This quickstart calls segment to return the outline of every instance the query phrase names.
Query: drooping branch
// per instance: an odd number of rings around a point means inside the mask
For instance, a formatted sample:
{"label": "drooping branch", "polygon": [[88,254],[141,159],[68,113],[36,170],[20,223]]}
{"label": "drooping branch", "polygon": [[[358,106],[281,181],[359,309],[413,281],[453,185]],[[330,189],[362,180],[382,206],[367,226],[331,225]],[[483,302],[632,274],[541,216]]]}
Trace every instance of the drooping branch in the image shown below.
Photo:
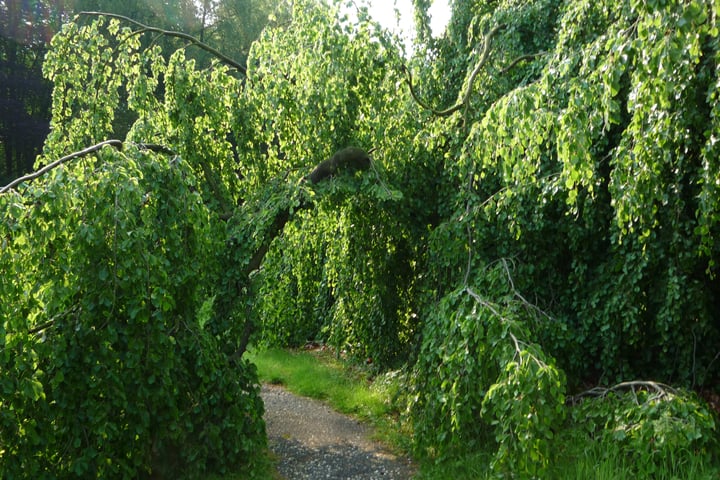
{"label": "drooping branch", "polygon": [[[353,147],[347,147],[336,152],[332,157],[321,162],[302,180],[313,185],[328,179],[342,171],[365,170],[369,169],[371,165],[370,154],[359,148]],[[294,213],[302,209],[306,209],[312,206],[311,202],[305,200],[298,203],[291,211],[289,207],[285,207],[278,209],[273,220],[264,233],[263,240],[252,255],[243,272],[244,278],[249,278],[251,274],[260,268],[273,240],[282,233],[286,224],[292,217]],[[238,347],[230,357],[231,361],[238,361],[245,352],[251,335],[255,327],[248,314]]]}
{"label": "drooping branch", "polygon": [[[123,142],[115,139],[110,139],[91,146],[79,151],[74,152],[59,159],[43,167],[36,171],[16,179],[0,189],[0,195],[13,188],[21,183],[35,179],[41,176],[55,168],[71,160],[82,157],[100,150],[105,146],[111,146],[119,150],[123,149]],[[156,144],[134,143],[137,148],[141,150],[149,150],[157,153],[174,154],[172,150],[163,145]]]}
{"label": "drooping branch", "polygon": [[476,77],[489,58],[491,47],[491,41],[495,34],[506,26],[501,23],[489,31],[485,36],[483,44],[483,48],[478,62],[469,76],[467,88],[460,102],[453,106],[443,110],[437,110],[427,105],[419,99],[414,89],[412,81],[412,76],[408,68],[403,63],[402,67],[406,74],[411,95],[418,104],[425,109],[430,111],[434,114],[441,117],[448,116],[460,109],[467,106],[472,92],[472,88]]}
{"label": "drooping branch", "polygon": [[151,32],[166,36],[183,39],[188,41],[199,48],[210,53],[225,63],[236,69],[244,75],[247,75],[246,67],[216,49],[194,37],[186,33],[149,26],[125,16],[118,14],[102,12],[86,11],[79,14],[89,16],[104,16],[121,20],[136,25],[142,29],[138,33]]}
{"label": "drooping branch", "polygon": [[32,180],[41,176],[60,165],[70,160],[84,156],[97,151],[107,145],[112,146],[118,149],[122,149],[123,142],[119,140],[107,140],[79,151],[72,153],[57,160],[34,172],[19,178],[11,182],[0,190],[0,194],[4,193],[7,191],[23,182]]}
{"label": "drooping branch", "polygon": [[623,391],[630,391],[634,393],[637,390],[653,390],[659,400],[668,395],[677,395],[677,391],[673,388],[663,383],[652,381],[645,381],[637,380],[635,381],[628,381],[617,384],[611,387],[595,387],[568,398],[568,403],[575,404],[585,397],[601,398],[605,398],[608,394]]}

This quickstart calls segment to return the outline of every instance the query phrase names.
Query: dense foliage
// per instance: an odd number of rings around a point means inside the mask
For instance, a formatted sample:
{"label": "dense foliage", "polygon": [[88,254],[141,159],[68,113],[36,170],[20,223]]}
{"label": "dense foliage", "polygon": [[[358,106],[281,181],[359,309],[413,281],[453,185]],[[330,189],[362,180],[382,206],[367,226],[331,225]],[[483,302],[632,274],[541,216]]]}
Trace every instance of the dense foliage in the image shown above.
{"label": "dense foliage", "polygon": [[[354,25],[338,20],[338,10],[317,1],[293,2],[292,21],[268,26],[249,52],[246,77],[216,62],[205,68],[180,50],[163,52],[116,22],[70,23],[54,41],[44,69],[55,85],[52,128],[41,164],[111,137],[125,104],[135,118],[120,152],[109,147],[58,167],[44,177],[1,195],[0,260],[1,332],[0,469],[13,473],[106,471],[117,476],[176,468],[189,474],[228,471],[238,463],[252,468],[254,451],[264,443],[254,368],[237,359],[254,324],[258,343],[297,345],[319,339],[380,369],[405,366],[410,384],[410,412],[418,452],[441,458],[494,444],[492,467],[498,472],[533,477],[547,472],[553,435],[579,414],[595,419],[586,435],[604,441],[619,441],[644,464],[670,451],[716,452],[714,418],[688,388],[716,389],[718,382],[720,185],[718,4],[710,1],[519,0],[454,2],[452,20],[443,36],[433,38],[427,26],[427,1],[415,1],[420,35],[411,54],[361,12]],[[374,150],[371,168],[310,186],[303,179],[312,166],[348,144]],[[678,390],[640,382],[633,390],[611,389],[600,395],[571,396],[589,386],[649,378],[678,386]]]}
{"label": "dense foliage", "polygon": [[694,395],[677,391],[665,385],[659,385],[653,382],[627,382],[608,389],[597,388],[587,391],[586,395],[596,397],[592,399],[586,397],[579,400],[579,404],[572,409],[574,419],[591,441],[603,445],[614,445],[634,467],[634,471],[650,476],[660,476],[685,455],[689,444],[703,455],[717,448],[716,437],[707,434],[714,429],[714,418],[705,406],[699,403]]}
{"label": "dense foliage", "polygon": [[[8,478],[74,478],[88,476],[130,478],[149,475],[195,477],[253,467],[266,440],[255,367],[231,356],[238,341],[226,319],[246,298],[236,278],[240,269],[226,269],[225,226],[219,219],[220,204],[233,194],[222,177],[226,146],[207,133],[228,129],[233,109],[225,108],[239,84],[222,69],[207,72],[195,71],[179,52],[166,64],[156,49],[139,51],[139,37],[113,23],[101,22],[82,27],[72,23],[55,39],[44,69],[55,84],[52,132],[45,146],[47,160],[111,136],[121,85],[128,93],[127,103],[140,117],[120,152],[107,145],[94,155],[73,159],[47,173],[42,182],[0,195],[2,218],[1,282],[2,398],[0,405],[0,471]],[[132,142],[133,134],[170,144],[178,151],[155,152]],[[165,91],[162,98],[153,96],[161,78]],[[199,119],[181,122],[178,111]],[[193,104],[188,88],[200,99]],[[243,319],[235,319],[234,328],[242,327]]]}
{"label": "dense foliage", "polygon": [[[261,314],[266,340],[300,344],[309,339],[325,339],[346,353],[387,366],[401,360],[415,366],[412,410],[419,449],[441,455],[480,444],[490,436],[497,440],[496,468],[508,468],[508,458],[526,460],[513,468],[538,475],[547,463],[549,439],[562,420],[565,393],[588,385],[649,377],[690,387],[712,388],[717,382],[718,298],[717,267],[717,151],[717,12],[711,3],[545,1],[459,4],[445,36],[422,43],[406,67],[413,72],[416,98],[410,96],[397,55],[388,47],[371,95],[361,101],[371,113],[356,117],[355,138],[380,148],[373,158],[385,186],[402,193],[383,203],[365,204],[361,194],[344,203],[320,203],[318,212],[285,235],[265,271]],[[330,143],[349,136],[334,123],[349,120],[327,98],[350,102],[359,90],[347,87],[345,79],[367,65],[356,56],[362,42],[343,43],[338,30],[323,30],[315,17],[306,27],[282,32],[282,44],[303,51],[284,78],[273,76],[273,87],[299,92],[328,92],[318,113],[311,98],[304,109],[278,108],[280,121],[293,129],[275,128],[281,142],[304,143],[325,134],[294,127],[321,118]],[[701,408],[691,422],[704,425],[702,443],[715,425]],[[386,128],[364,138],[364,124],[379,114]],[[418,105],[424,103],[437,111],[467,99],[452,115],[439,117]],[[345,61],[330,71],[328,48],[338,46]],[[264,55],[262,64],[277,69],[283,65]],[[486,63],[478,65],[487,44],[490,52]]]}
{"label": "dense foliage", "polygon": [[[410,217],[411,212],[401,203],[403,183],[432,182],[428,171],[423,178],[408,177],[405,169],[415,161],[409,154],[412,137],[420,127],[411,110],[399,107],[410,100],[396,94],[402,78],[392,44],[373,24],[363,22],[356,31],[337,23],[331,11],[310,4],[297,6],[292,27],[267,31],[256,45],[252,56],[259,61],[249,70],[248,83],[253,88],[259,114],[267,124],[265,141],[275,141],[277,149],[271,148],[262,167],[272,174],[307,163],[308,158],[326,158],[336,149],[348,145],[377,149],[372,170],[356,183],[333,181],[321,190],[316,210],[297,219],[297,224],[275,243],[263,274],[259,310],[265,326],[261,333],[267,341],[292,339],[295,346],[320,336],[358,356],[375,358],[384,363],[400,361],[410,350],[415,320],[410,305],[414,272],[415,240],[427,228],[421,218]],[[413,197],[407,200],[420,207],[425,200]],[[286,51],[301,52],[288,59]],[[263,112],[275,112],[268,119]]]}
{"label": "dense foliage", "polygon": [[[0,184],[4,184],[30,171],[48,133],[52,85],[42,74],[43,59],[49,48],[51,39],[65,23],[81,12],[103,12],[121,15],[154,28],[171,30],[195,36],[210,46],[225,52],[244,65],[251,45],[268,22],[270,14],[280,21],[287,21],[288,11],[287,5],[267,0],[176,0],[172,2],[153,2],[145,0],[125,0],[121,2],[113,0],[30,0],[30,1],[0,1]],[[144,35],[143,45],[162,44],[166,56],[184,44],[173,37]],[[116,113],[116,135],[123,135],[135,119],[132,111],[122,104]],[[188,49],[187,55],[206,66],[213,56],[201,49]]]}

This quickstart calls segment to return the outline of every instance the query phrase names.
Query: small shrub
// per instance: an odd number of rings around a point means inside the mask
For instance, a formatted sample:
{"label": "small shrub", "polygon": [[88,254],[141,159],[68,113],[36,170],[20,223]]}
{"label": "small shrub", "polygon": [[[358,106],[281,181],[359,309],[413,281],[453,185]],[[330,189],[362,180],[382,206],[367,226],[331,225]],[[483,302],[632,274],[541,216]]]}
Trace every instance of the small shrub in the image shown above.
{"label": "small shrub", "polygon": [[717,448],[716,422],[710,411],[693,393],[675,389],[652,382],[627,382],[611,389],[590,391],[599,395],[595,397],[584,397],[572,409],[572,417],[576,424],[584,429],[591,440],[605,444],[613,444],[627,461],[627,465],[637,473],[655,474],[675,468],[679,456],[685,453],[702,458],[709,458]]}

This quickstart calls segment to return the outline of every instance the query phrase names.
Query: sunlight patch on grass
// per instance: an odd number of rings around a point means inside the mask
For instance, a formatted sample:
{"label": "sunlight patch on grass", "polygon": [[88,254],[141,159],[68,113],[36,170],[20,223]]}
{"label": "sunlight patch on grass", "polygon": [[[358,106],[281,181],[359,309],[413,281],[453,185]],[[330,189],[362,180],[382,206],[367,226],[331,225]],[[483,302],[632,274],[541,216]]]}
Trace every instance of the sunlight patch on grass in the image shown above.
{"label": "sunlight patch on grass", "polygon": [[260,379],[263,383],[280,384],[296,394],[326,401],[340,412],[354,415],[362,419],[372,420],[390,413],[393,408],[391,400],[379,388],[374,388],[367,375],[359,370],[354,372],[328,352],[273,349],[261,350],[253,349],[247,352],[247,358],[257,366]]}

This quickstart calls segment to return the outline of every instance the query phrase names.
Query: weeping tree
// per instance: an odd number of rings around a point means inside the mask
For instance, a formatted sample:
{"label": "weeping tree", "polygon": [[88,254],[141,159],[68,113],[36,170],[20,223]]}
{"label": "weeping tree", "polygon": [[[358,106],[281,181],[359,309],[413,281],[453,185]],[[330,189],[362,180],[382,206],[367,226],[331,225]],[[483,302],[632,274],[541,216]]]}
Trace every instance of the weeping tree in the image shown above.
{"label": "weeping tree", "polygon": [[[369,168],[370,159],[362,149],[344,150],[310,171],[316,157],[302,156],[291,181],[276,171],[252,171],[257,167],[271,165],[258,142],[266,127],[245,84],[245,68],[199,41],[178,32],[159,32],[183,38],[219,57],[209,69],[197,69],[180,48],[165,59],[159,47],[141,48],[142,35],[158,32],[114,15],[77,19],[54,38],[43,69],[54,85],[51,132],[35,171],[0,189],[1,234],[1,322],[0,473],[7,478],[147,477],[160,478],[193,478],[210,474],[259,475],[266,440],[255,367],[242,358],[252,326],[252,275],[260,268],[270,244],[297,211],[313,207],[312,191],[331,178],[352,182],[352,172]],[[138,117],[124,140],[113,140],[115,114],[124,104]]]}
{"label": "weeping tree", "polygon": [[[417,69],[418,96],[436,119],[430,129],[440,140],[431,151],[444,152],[444,180],[453,186],[451,214],[429,235],[428,278],[431,285],[443,285],[440,302],[430,307],[416,367],[415,422],[422,449],[441,454],[495,440],[497,447],[493,466],[536,476],[546,469],[553,435],[565,414],[565,400],[583,398],[599,412],[590,429],[605,427],[627,446],[629,454],[647,464],[643,442],[652,442],[656,452],[678,451],[691,438],[700,445],[712,444],[714,423],[706,408],[686,407],[693,395],[663,392],[627,380],[654,379],[699,389],[715,389],[718,381],[718,240],[717,178],[718,10],[713,2],[600,2],[543,0],[535,2],[475,2],[473,8],[456,11],[447,33],[423,55],[438,54],[437,69]],[[647,393],[640,407],[631,400],[619,407],[607,407],[607,389],[595,403],[580,393],[585,386],[619,383],[623,386],[609,395],[637,388]],[[431,103],[446,72],[456,71],[458,62],[467,73],[456,85],[458,110],[448,114],[447,103]],[[485,48],[467,49],[473,42],[491,50],[483,66]]]}
{"label": "weeping tree", "polygon": [[[0,467],[9,475],[167,475],[224,472],[240,466],[252,472],[264,438],[255,372],[241,357],[253,325],[257,342],[291,345],[319,339],[380,369],[404,366],[409,376],[410,416],[419,453],[443,458],[486,447],[498,473],[532,477],[547,474],[554,435],[570,419],[584,414],[590,435],[620,442],[637,461],[680,449],[709,451],[715,420],[686,388],[711,389],[717,387],[718,236],[718,10],[712,2],[623,2],[571,0],[455,2],[451,23],[441,38],[429,35],[426,1],[415,1],[420,34],[412,56],[360,10],[354,25],[338,19],[338,10],[310,0],[293,3],[292,21],[271,25],[252,46],[245,71],[229,56],[183,36],[218,60],[201,69],[180,50],[163,53],[158,46],[141,47],[141,35],[163,33],[108,19],[70,23],[54,41],[44,69],[55,85],[52,130],[38,165],[54,166],[0,194],[2,362]],[[138,118],[122,141],[101,144],[113,136],[116,110],[123,101]],[[331,155],[350,145],[374,150],[370,158],[344,164]]]}
{"label": "weeping tree", "polygon": [[[675,451],[689,444],[699,452],[713,443],[714,420],[688,391],[652,387],[659,381],[703,391],[717,388],[718,373],[717,190],[717,8],[713,3],[543,1],[456,2],[446,34],[433,39],[426,24],[428,2],[416,2],[421,34],[413,57],[407,59],[379,36],[375,61],[367,63],[339,28],[307,13],[305,28],[269,32],[272,43],[260,43],[267,68],[262,83],[280,142],[315,146],[305,122],[333,122],[334,138],[342,138],[348,129],[378,148],[374,164],[381,182],[378,196],[324,197],[313,214],[303,218],[270,250],[258,301],[266,341],[297,345],[316,338],[383,368],[406,364],[413,389],[410,408],[418,451],[442,457],[494,444],[493,465],[498,471],[541,476],[548,466],[553,437],[568,416],[570,399],[596,407],[597,428],[623,437],[627,451]],[[354,97],[371,85],[374,93],[359,105],[363,116],[350,115],[332,99]],[[643,407],[635,410],[632,394],[643,390]],[[590,386],[602,386],[600,395],[582,393]],[[289,60],[283,51],[302,52]],[[337,50],[345,62],[332,62]],[[288,103],[287,91],[298,92]]]}

